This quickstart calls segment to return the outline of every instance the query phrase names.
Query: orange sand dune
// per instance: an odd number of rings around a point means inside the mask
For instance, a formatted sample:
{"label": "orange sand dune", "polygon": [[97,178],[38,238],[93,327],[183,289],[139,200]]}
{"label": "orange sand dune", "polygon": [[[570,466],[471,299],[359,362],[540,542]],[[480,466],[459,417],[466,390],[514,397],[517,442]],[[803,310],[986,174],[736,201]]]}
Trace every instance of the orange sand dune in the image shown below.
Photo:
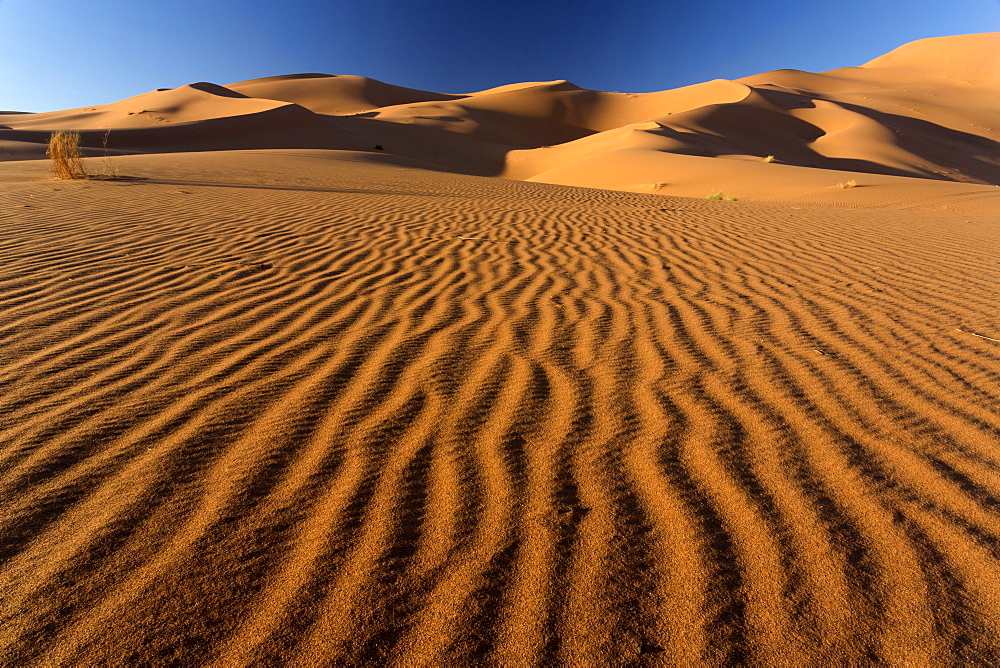
{"label": "orange sand dune", "polygon": [[[1000,77],[985,65],[989,60],[999,65],[1000,33],[922,40],[862,66],[821,74],[784,70],[741,79],[729,84],[745,88],[746,94],[730,102],[705,101],[703,105],[625,125],[544,150],[514,152],[508,158],[506,176],[546,180],[545,174],[556,172],[559,183],[586,185],[621,182],[622,151],[628,151],[629,173],[645,172],[644,182],[670,184],[676,177],[660,169],[668,154],[762,160],[771,155],[776,163],[831,170],[914,177],[995,185],[1000,182]],[[707,165],[698,178],[708,186],[715,170],[734,171],[734,166]],[[956,77],[945,76],[940,61],[963,75]],[[666,189],[663,194],[691,194]],[[679,173],[684,180],[691,180],[690,172]],[[782,199],[772,192],[771,200]]]}
{"label": "orange sand dune", "polygon": [[191,123],[235,116],[247,116],[271,111],[278,108],[292,106],[272,100],[251,98],[221,86],[205,82],[201,82],[172,89],[164,89],[150,92],[107,105],[66,111],[35,114],[17,119],[17,127],[25,129],[50,128],[55,124],[66,130],[96,130],[107,127],[113,130],[141,127],[154,127],[166,123]]}
{"label": "orange sand dune", "polygon": [[295,103],[318,113],[336,115],[346,115],[369,111],[382,107],[404,104],[454,99],[462,96],[435,93],[391,85],[371,78],[346,75],[300,74],[251,80],[227,85],[229,89],[251,97],[278,100]]}
{"label": "orange sand dune", "polygon": [[[699,192],[730,186],[718,183],[717,168],[730,173],[738,166],[710,167],[696,173],[662,174],[669,155],[709,157],[741,162],[766,160],[804,168],[992,185],[1000,185],[1000,83],[996,54],[1000,52],[1000,32],[922,40],[912,43],[863,65],[817,74],[784,69],[731,81],[719,80],[673,90],[638,95],[585,90],[565,81],[514,84],[467,94],[443,94],[405,88],[362,77],[303,74],[244,81],[226,87],[204,83],[148,93],[107,105],[39,114],[0,114],[0,160],[42,158],[47,135],[54,129],[80,130],[95,156],[106,137],[112,153],[133,153],[265,148],[311,148],[381,151],[439,170],[577,185],[621,187],[623,158],[629,159],[627,190],[637,183],[660,184],[659,194],[692,195],[689,189],[670,190],[672,182],[699,180]],[[775,178],[801,177],[796,187],[752,188],[755,200],[782,201],[822,176],[775,170]],[[729,183],[755,179],[753,170]],[[711,163],[677,162],[685,166]]]}
{"label": "orange sand dune", "polygon": [[[589,91],[564,81],[523,83],[455,96],[408,89],[360,77],[308,74],[154,91],[111,104],[38,114],[0,114],[0,665],[709,665],[994,665],[1000,655],[1000,116],[995,56],[1000,33],[921,40],[861,66],[816,74],[788,70],[640,95]],[[56,181],[41,156],[52,129],[81,130],[91,173],[109,167],[129,179]],[[740,201],[706,200],[713,191]]]}

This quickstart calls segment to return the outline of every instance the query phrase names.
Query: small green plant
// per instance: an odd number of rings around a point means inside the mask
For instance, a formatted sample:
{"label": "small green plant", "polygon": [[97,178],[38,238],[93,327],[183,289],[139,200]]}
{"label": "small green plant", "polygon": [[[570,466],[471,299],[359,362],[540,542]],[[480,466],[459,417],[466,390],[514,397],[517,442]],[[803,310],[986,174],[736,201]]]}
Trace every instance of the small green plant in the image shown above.
{"label": "small green plant", "polygon": [[717,200],[734,201],[738,201],[738,198],[733,196],[725,196],[722,191],[714,191],[708,195],[706,199]]}
{"label": "small green plant", "polygon": [[48,147],[46,154],[52,161],[52,172],[56,178],[65,180],[88,179],[89,175],[84,167],[80,150],[80,132],[73,132],[60,130],[53,132],[50,136]]}

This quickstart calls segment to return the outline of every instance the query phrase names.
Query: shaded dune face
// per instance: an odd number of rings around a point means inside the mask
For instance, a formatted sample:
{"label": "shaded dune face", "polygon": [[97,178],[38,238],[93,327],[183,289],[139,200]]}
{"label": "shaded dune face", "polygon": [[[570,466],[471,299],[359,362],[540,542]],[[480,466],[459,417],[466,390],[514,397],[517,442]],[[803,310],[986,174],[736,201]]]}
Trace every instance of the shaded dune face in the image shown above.
{"label": "shaded dune face", "polygon": [[[0,250],[0,336],[0,663],[11,664],[277,663],[579,665],[665,659],[682,665],[989,664],[1000,651],[997,583],[1000,576],[1000,367],[996,215],[846,210],[720,203],[442,174],[295,151],[122,158],[125,169],[150,179],[139,184],[6,181]],[[0,172],[8,178],[39,166],[8,163]]]}
{"label": "shaded dune face", "polygon": [[594,183],[594,157],[642,148],[632,161],[646,183],[669,183],[670,175],[657,170],[660,153],[743,160],[773,157],[783,165],[992,185],[1000,184],[1000,87],[994,54],[1000,52],[1000,32],[919,40],[863,65],[819,74],[784,69],[733,81],[718,80],[672,90],[634,95],[582,89],[567,81],[513,84],[467,94],[443,94],[402,87],[360,76],[299,74],[244,81],[225,87],[204,82],[145,94],[107,105],[41,114],[0,114],[0,159],[42,158],[45,138],[54,129],[83,130],[83,143],[98,153],[108,130],[111,150],[128,153],[259,148],[311,148],[383,151],[447,171],[545,181],[544,174],[558,170],[560,183],[634,189],[616,182],[614,171]]}
{"label": "shaded dune face", "polygon": [[371,78],[345,75],[303,74],[265,78],[231,84],[227,87],[251,97],[280,100],[301,105],[317,113],[343,115],[365,112],[384,107],[432,101],[459,99],[465,96],[435,93],[391,85]]}
{"label": "shaded dune face", "polygon": [[[832,102],[789,91],[755,87],[740,103],[710,105],[656,121],[658,126],[653,133],[676,140],[674,152],[715,157],[726,155],[764,156],[779,152],[784,163],[827,169],[939,179],[949,178],[986,183],[1000,175],[1000,143],[973,133],[956,130],[917,118],[882,112],[846,102]],[[952,167],[952,172],[935,171],[923,160],[933,160],[938,167]]]}

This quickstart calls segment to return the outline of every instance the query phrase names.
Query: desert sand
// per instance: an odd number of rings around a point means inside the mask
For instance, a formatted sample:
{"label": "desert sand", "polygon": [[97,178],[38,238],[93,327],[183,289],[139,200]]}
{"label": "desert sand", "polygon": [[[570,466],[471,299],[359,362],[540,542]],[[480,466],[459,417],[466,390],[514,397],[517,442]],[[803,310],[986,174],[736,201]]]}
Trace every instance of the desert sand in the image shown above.
{"label": "desert sand", "polygon": [[[9,665],[771,665],[963,665],[996,663],[1000,652],[1000,34],[921,39],[864,65],[817,74],[789,70],[653,93],[629,94],[584,90],[564,81],[516,84],[468,94],[432,93],[353,76],[307,74],[153,91],[111,104],[45,113],[0,112],[0,664]],[[82,130],[91,173],[111,165],[128,179],[58,181],[49,177],[44,142],[55,129]]]}

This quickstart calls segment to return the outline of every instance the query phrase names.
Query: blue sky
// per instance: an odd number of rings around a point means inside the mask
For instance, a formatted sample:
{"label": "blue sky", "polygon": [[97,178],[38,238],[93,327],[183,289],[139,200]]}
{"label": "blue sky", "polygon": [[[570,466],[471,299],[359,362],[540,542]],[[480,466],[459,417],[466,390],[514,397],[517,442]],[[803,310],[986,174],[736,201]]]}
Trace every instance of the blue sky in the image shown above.
{"label": "blue sky", "polygon": [[299,72],[364,75],[401,85],[443,92],[467,92],[520,81],[567,79],[583,87],[626,92],[661,90],[717,78],[736,78],[783,67],[815,71],[860,64],[915,38],[1000,30],[1000,0],[935,0],[721,1],[677,2],[645,0],[508,0],[500,3],[471,0],[168,0],[156,1],[0,0],[0,110],[43,111],[110,102],[157,88],[201,81],[223,84],[251,78]]}

